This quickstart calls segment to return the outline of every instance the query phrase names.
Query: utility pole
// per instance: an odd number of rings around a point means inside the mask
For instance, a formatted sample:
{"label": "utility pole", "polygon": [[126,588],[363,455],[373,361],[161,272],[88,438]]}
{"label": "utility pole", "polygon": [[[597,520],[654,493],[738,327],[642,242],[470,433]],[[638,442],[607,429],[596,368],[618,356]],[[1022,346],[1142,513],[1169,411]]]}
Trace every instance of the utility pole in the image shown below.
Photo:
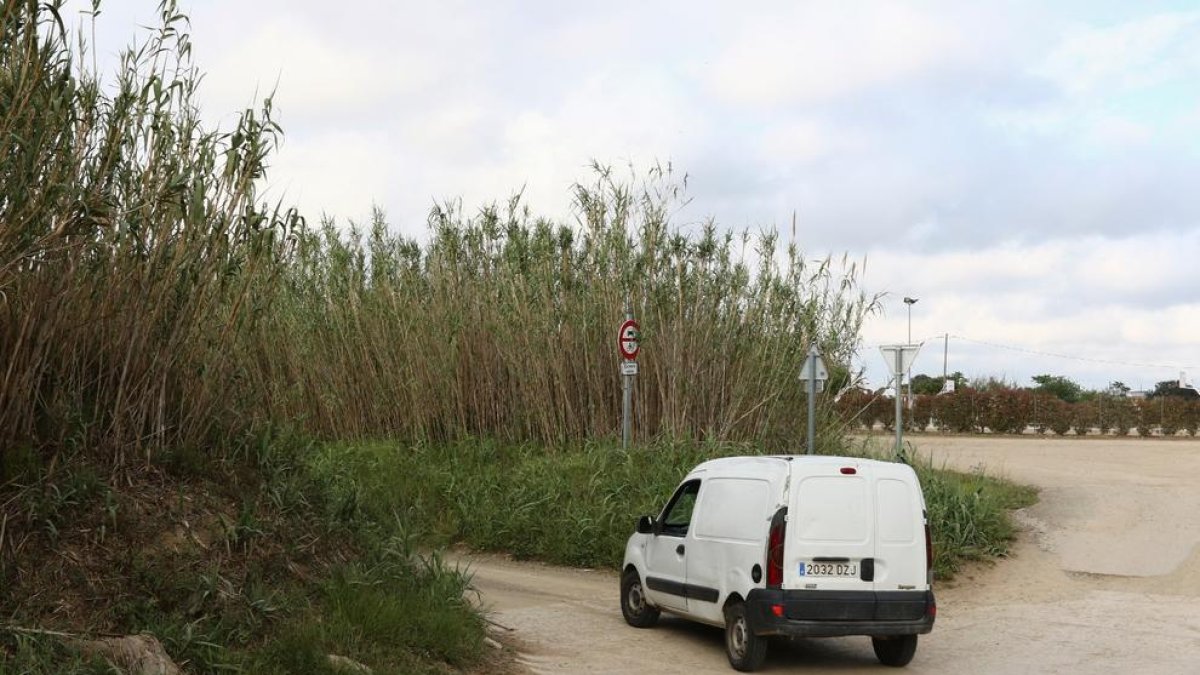
{"label": "utility pole", "polygon": [[947,372],[948,350],[948,331],[944,337],[944,348],[943,371],[943,387],[948,376]]}

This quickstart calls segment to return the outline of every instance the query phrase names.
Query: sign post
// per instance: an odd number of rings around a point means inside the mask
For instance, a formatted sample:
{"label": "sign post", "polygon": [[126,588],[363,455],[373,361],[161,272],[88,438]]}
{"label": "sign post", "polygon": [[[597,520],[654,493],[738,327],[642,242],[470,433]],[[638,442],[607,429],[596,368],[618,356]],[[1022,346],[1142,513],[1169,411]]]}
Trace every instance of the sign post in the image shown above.
{"label": "sign post", "polygon": [[892,374],[894,383],[895,403],[896,457],[903,457],[903,444],[902,389],[904,373],[909,370],[921,346],[920,344],[901,344],[897,345],[884,345],[879,348]]}
{"label": "sign post", "polygon": [[621,371],[623,382],[623,415],[622,428],[623,448],[627,449],[630,443],[631,435],[632,397],[633,379],[638,374],[638,364],[636,360],[640,350],[640,328],[638,323],[634,320],[630,303],[626,297],[625,312],[625,319],[618,331],[618,347],[621,358]]}
{"label": "sign post", "polygon": [[815,344],[810,349],[801,373],[801,381],[807,383],[807,404],[808,408],[807,425],[807,455],[815,454],[815,404],[816,394],[824,389],[824,385],[828,378],[828,371]]}

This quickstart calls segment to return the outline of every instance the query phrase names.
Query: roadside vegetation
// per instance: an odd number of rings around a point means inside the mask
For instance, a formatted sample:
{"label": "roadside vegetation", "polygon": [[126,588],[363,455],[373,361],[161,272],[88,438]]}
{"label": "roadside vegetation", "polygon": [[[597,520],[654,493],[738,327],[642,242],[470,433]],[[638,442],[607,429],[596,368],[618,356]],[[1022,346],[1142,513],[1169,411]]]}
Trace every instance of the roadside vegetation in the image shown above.
{"label": "roadside vegetation", "polygon": [[[1046,374],[1035,376],[1030,387],[992,378],[981,378],[969,381],[959,372],[947,378],[955,382],[954,392],[941,393],[944,378],[917,375],[912,378],[913,404],[905,419],[906,429],[917,431],[933,429],[958,433],[981,433],[1020,434],[1029,430],[1038,434],[1089,436],[1194,436],[1200,429],[1200,396],[1195,389],[1178,387],[1178,381],[1162,381],[1142,398],[1131,397],[1129,387],[1118,381],[1103,390],[1086,390],[1068,378]],[[890,429],[894,427],[894,399],[881,393],[855,389],[842,397],[836,405],[842,416],[854,419],[851,430],[870,429],[877,425]]]}
{"label": "roadside vegetation", "polygon": [[332,673],[331,655],[371,666],[378,673],[437,673],[464,668],[492,672],[496,655],[483,652],[483,619],[465,594],[469,579],[434,555],[419,555],[404,529],[393,519],[372,520],[352,510],[332,508],[322,480],[299,461],[313,453],[310,445],[279,435],[245,453],[221,457],[164,452],[150,465],[123,474],[117,483],[87,456],[65,457],[59,467],[32,467],[6,489],[6,555],[0,566],[0,673],[113,673],[103,658],[89,657],[85,642],[104,635],[152,634],[176,663],[190,673]]}
{"label": "roadside vegetation", "polygon": [[[500,668],[482,648],[484,621],[463,597],[467,579],[426,552],[453,542],[571,564],[614,565],[635,515],[656,510],[684,470],[711,454],[791,450],[807,424],[795,368],[811,344],[820,346],[841,390],[863,321],[879,304],[857,287],[858,263],[844,259],[811,259],[772,231],[731,233],[711,222],[675,223],[687,186],[667,165],[636,179],[596,165],[592,179],[573,188],[574,223],[537,217],[519,197],[467,213],[458,203],[435,206],[428,215],[428,237],[419,241],[396,235],[380,212],[367,224],[310,223],[288,205],[266,202],[262,189],[280,134],[270,97],[243,111],[229,129],[210,128],[199,116],[200,75],[191,64],[187,19],[167,0],[158,26],[125,52],[113,79],[89,70],[86,35],[67,32],[61,0],[0,4],[0,532],[0,672],[111,672],[82,642],[101,634],[151,633],[188,672],[320,673],[339,655],[388,673]],[[1004,514],[987,510],[1017,503],[996,480],[936,473],[928,480],[946,495],[946,571],[958,557],[1002,551]],[[614,333],[628,299],[643,328],[635,423],[644,447],[626,452],[613,448],[621,409]],[[827,393],[818,407],[821,452],[841,451],[846,426]]]}
{"label": "roadside vegetation", "polygon": [[[317,474],[328,477],[335,508],[366,512],[370,521],[393,519],[404,522],[411,536],[431,547],[459,543],[478,549],[505,552],[565,565],[618,568],[638,515],[658,513],[685,474],[699,462],[718,456],[763,453],[756,445],[657,442],[626,450],[608,441],[550,447],[471,440],[450,444],[375,442],[325,445],[313,458]],[[1015,532],[1008,512],[1034,503],[1036,491],[978,473],[955,473],[919,461],[915,467],[925,491],[936,551],[935,574],[940,578],[950,577],[964,561],[1005,555]],[[844,447],[840,452],[877,457],[873,447]]]}

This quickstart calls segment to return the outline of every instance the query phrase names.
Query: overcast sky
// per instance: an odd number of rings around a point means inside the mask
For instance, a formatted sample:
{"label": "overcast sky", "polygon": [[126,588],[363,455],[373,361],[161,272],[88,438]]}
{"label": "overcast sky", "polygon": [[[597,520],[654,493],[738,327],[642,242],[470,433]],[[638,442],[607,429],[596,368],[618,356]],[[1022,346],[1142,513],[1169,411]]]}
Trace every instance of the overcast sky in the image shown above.
{"label": "overcast sky", "polygon": [[[875,386],[887,378],[876,345],[906,340],[905,295],[920,298],[912,313],[913,340],[929,339],[912,372],[941,373],[944,333],[950,333],[949,370],[1028,383],[1041,371],[1066,375],[1092,388],[1119,379],[1136,388],[1177,377],[1181,368],[1200,381],[1200,299],[1195,280],[1200,251],[1200,4],[1177,2],[942,3],[468,2],[197,0],[180,4],[192,19],[195,61],[206,74],[202,100],[211,122],[222,122],[272,88],[286,137],[272,173],[272,195],[300,205],[305,212],[361,221],[377,203],[397,230],[424,237],[425,217],[434,200],[460,197],[468,207],[504,198],[521,186],[535,212],[566,215],[571,183],[588,178],[588,161],[644,167],[660,160],[688,173],[692,204],[678,217],[682,227],[710,216],[731,229],[777,225],[789,239],[795,212],[797,242],[809,255],[848,254],[867,261],[864,285],[886,294],[883,313],[867,324],[860,363]],[[157,15],[154,0],[106,0],[95,30],[101,58],[110,57]]]}

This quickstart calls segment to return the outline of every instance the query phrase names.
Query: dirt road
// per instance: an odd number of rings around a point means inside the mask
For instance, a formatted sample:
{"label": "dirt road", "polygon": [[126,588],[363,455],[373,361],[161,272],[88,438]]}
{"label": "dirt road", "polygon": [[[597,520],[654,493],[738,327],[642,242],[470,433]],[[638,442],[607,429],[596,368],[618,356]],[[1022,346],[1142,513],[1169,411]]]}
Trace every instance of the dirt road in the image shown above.
{"label": "dirt road", "polygon": [[[938,622],[932,634],[923,637],[908,673],[1200,673],[1200,444],[1195,440],[915,437],[919,451],[960,470],[976,467],[1042,488],[1040,503],[1018,514],[1025,529],[1013,559],[963,572],[954,582],[935,586],[939,601]],[[513,629],[508,635],[521,652],[521,661],[534,673],[729,673],[720,630],[665,617],[655,629],[637,630],[624,624],[618,606],[617,578],[614,572],[565,569],[482,556],[467,559],[482,600],[491,608],[493,621]],[[866,637],[773,643],[763,672],[881,672]]]}

